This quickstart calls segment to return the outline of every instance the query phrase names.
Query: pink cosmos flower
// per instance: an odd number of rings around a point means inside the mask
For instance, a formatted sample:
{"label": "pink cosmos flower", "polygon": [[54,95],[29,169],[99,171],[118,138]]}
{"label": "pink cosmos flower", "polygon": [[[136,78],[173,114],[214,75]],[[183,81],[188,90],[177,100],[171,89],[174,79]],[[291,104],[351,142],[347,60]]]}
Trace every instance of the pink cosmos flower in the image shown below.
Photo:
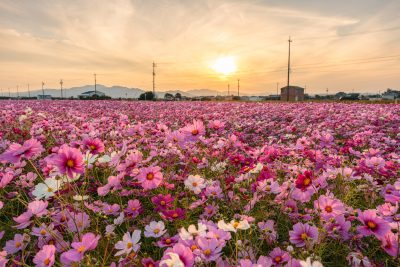
{"label": "pink cosmos flower", "polygon": [[182,132],[185,136],[187,140],[193,142],[197,141],[199,137],[204,135],[205,133],[205,128],[203,122],[199,120],[193,120],[193,124],[188,125],[181,129]]}
{"label": "pink cosmos flower", "polygon": [[38,267],[48,267],[53,266],[53,265],[55,261],[55,253],[56,249],[54,245],[44,245],[40,251],[36,254],[33,260],[33,263],[35,263],[35,266]]}
{"label": "pink cosmos flower", "polygon": [[18,253],[17,252],[25,249],[28,244],[30,239],[28,235],[24,234],[23,235],[19,234],[15,234],[14,239],[12,240],[7,241],[5,246],[4,249],[7,253],[12,254]]}
{"label": "pink cosmos flower", "polygon": [[89,226],[90,226],[90,219],[89,215],[83,212],[84,213],[71,213],[68,220],[67,225],[70,231],[75,232],[81,232]]}
{"label": "pink cosmos flower", "polygon": [[220,256],[222,248],[223,248],[223,243],[220,243],[217,239],[213,238],[209,238],[199,237],[200,236],[196,237],[196,242],[198,245],[198,249],[195,250],[194,253],[200,256],[205,262],[209,262],[214,261]]}
{"label": "pink cosmos flower", "polygon": [[274,266],[279,266],[277,267],[283,266],[287,266],[285,265],[290,259],[290,254],[285,251],[284,251],[278,247],[276,247],[270,252],[269,257],[270,257],[272,261]]}
{"label": "pink cosmos flower", "polygon": [[321,217],[326,218],[335,217],[339,215],[344,214],[345,210],[344,204],[340,201],[340,200],[322,195],[318,198],[319,199],[314,201],[314,208],[319,211],[321,212]]}
{"label": "pink cosmos flower", "polygon": [[[184,267],[190,267],[194,266],[194,256],[192,251],[190,248],[178,243],[171,248],[169,248],[164,252],[164,256],[162,257],[161,262],[164,260],[170,259],[170,257],[169,253],[173,253],[179,256],[180,262],[181,260],[184,265]],[[165,265],[163,266],[162,265],[159,267],[166,267]]]}
{"label": "pink cosmos flower", "polygon": [[46,214],[47,214],[48,210],[47,209],[48,203],[49,202],[40,200],[36,200],[34,201],[29,203],[28,206],[28,212],[30,212],[32,214],[38,216],[36,217],[41,217]]}
{"label": "pink cosmos flower", "polygon": [[4,173],[0,172],[0,189],[6,187],[14,178],[14,174],[11,172]]}
{"label": "pink cosmos flower", "polygon": [[12,143],[8,149],[2,154],[0,156],[0,161],[6,161],[10,163],[17,163],[22,158],[30,159],[38,155],[44,151],[44,150],[40,142],[33,138],[26,141],[25,141],[23,145],[21,145],[17,143]]}
{"label": "pink cosmos flower", "polygon": [[69,147],[65,145],[58,150],[58,154],[54,157],[53,162],[54,165],[58,168],[60,173],[63,174],[67,174],[68,178],[73,178],[74,174],[83,174],[84,172],[84,162],[82,154],[78,149]]}
{"label": "pink cosmos flower", "polygon": [[376,170],[383,168],[385,165],[385,160],[383,158],[379,157],[372,157],[365,160],[365,165],[370,168],[374,169],[378,169]]}
{"label": "pink cosmos flower", "polygon": [[125,210],[126,213],[133,218],[137,217],[142,211],[142,207],[140,201],[136,199],[134,200],[129,200],[128,202],[128,206]]}
{"label": "pink cosmos flower", "polygon": [[388,232],[384,237],[380,239],[382,243],[381,245],[384,250],[390,255],[393,257],[397,257],[399,252],[399,248],[398,235],[391,232]]}
{"label": "pink cosmos flower", "polygon": [[94,155],[103,153],[104,151],[104,145],[102,141],[98,138],[92,139],[94,138],[85,138],[83,142],[83,146],[86,150],[90,151],[90,153]]}
{"label": "pink cosmos flower", "polygon": [[381,218],[377,216],[376,211],[377,210],[366,210],[363,212],[359,210],[357,219],[363,224],[362,226],[358,226],[357,229],[362,235],[367,236],[372,234],[376,236],[378,238],[382,238],[389,232],[391,228],[388,222]]}
{"label": "pink cosmos flower", "polygon": [[290,241],[293,244],[298,247],[302,247],[307,245],[311,245],[315,243],[317,241],[318,237],[318,229],[317,227],[306,224],[299,222],[293,226],[293,230],[289,231]]}
{"label": "pink cosmos flower", "polygon": [[157,166],[156,167],[152,167],[142,168],[140,174],[138,175],[138,179],[141,184],[142,187],[146,190],[154,189],[156,188],[162,183],[163,177],[162,173],[160,172],[161,168]]}
{"label": "pink cosmos flower", "polygon": [[172,203],[174,202],[174,198],[169,194],[165,195],[159,194],[157,195],[152,197],[151,199],[152,203],[156,205],[155,211],[160,211],[168,209],[172,207]]}

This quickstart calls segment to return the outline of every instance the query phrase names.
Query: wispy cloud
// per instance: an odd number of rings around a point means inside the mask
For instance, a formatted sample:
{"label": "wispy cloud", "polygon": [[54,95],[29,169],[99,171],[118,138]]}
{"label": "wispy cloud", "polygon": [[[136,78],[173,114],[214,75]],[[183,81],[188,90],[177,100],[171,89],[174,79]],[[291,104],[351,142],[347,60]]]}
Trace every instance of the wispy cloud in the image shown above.
{"label": "wispy cloud", "polygon": [[[138,0],[100,1],[96,0],[44,1],[18,1],[4,0],[0,4],[0,87],[12,87],[17,83],[30,83],[39,85],[41,80],[46,80],[48,84],[56,86],[59,79],[64,77],[67,87],[91,82],[92,72],[98,72],[100,82],[107,84],[117,84],[149,88],[151,84],[151,61],[160,62],[158,69],[158,86],[164,89],[188,89],[197,88],[224,89],[230,77],[223,79],[210,68],[211,62],[222,55],[232,55],[238,60],[238,72],[232,79],[240,78],[243,82],[243,90],[250,92],[274,92],[276,82],[284,83],[287,57],[287,35],[293,36],[293,82],[300,85],[309,84],[310,91],[322,91],[328,86],[334,90],[354,88],[370,92],[377,88],[395,86],[400,83],[396,70],[399,66],[395,60],[365,62],[361,64],[347,65],[342,61],[399,53],[400,31],[383,31],[367,34],[371,30],[400,26],[400,19],[393,14],[400,9],[400,2],[386,0],[377,5],[375,1],[354,0],[348,5],[342,5],[341,9],[331,3],[323,4],[319,1],[291,1],[210,1],[198,1],[168,0],[152,1]],[[314,67],[299,66],[311,63],[320,63]],[[357,36],[351,33],[366,32]]]}

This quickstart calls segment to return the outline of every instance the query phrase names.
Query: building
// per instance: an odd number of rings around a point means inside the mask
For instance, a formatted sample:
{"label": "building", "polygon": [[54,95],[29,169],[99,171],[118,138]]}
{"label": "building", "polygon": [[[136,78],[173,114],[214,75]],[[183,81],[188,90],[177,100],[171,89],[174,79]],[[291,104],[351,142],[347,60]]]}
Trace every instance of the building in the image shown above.
{"label": "building", "polygon": [[387,91],[382,94],[382,98],[386,100],[391,100],[400,99],[400,91],[397,90],[387,89]]}
{"label": "building", "polygon": [[280,99],[283,101],[303,101],[304,99],[304,88],[297,86],[289,86],[289,89],[286,85],[285,87],[281,88],[281,94]]}
{"label": "building", "polygon": [[41,94],[43,95],[39,95],[38,94],[37,99],[42,100],[51,100],[52,98],[52,96],[50,95],[45,95]]}
{"label": "building", "polygon": [[83,93],[77,96],[79,97],[77,98],[81,99],[92,98],[96,96],[99,97],[105,97],[105,94],[103,92],[97,91],[88,91]]}

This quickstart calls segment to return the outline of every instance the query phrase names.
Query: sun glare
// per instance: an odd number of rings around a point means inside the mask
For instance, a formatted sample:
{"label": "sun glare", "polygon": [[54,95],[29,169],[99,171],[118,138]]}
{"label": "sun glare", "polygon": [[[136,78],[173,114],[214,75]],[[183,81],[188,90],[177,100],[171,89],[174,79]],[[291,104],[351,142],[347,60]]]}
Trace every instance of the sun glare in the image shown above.
{"label": "sun glare", "polygon": [[235,58],[230,56],[228,57],[223,57],[219,58],[213,63],[212,68],[215,71],[222,74],[227,75],[234,73],[237,69],[235,59]]}

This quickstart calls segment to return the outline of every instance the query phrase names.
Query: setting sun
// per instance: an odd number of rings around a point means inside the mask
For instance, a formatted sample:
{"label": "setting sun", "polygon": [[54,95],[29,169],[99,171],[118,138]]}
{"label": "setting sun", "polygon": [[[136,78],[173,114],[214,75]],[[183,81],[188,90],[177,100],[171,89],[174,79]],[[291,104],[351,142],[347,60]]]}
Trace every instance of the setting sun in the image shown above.
{"label": "setting sun", "polygon": [[236,63],[234,57],[228,56],[230,57],[223,57],[219,58],[213,63],[212,68],[215,71],[222,74],[227,75],[234,73],[237,69]]}

